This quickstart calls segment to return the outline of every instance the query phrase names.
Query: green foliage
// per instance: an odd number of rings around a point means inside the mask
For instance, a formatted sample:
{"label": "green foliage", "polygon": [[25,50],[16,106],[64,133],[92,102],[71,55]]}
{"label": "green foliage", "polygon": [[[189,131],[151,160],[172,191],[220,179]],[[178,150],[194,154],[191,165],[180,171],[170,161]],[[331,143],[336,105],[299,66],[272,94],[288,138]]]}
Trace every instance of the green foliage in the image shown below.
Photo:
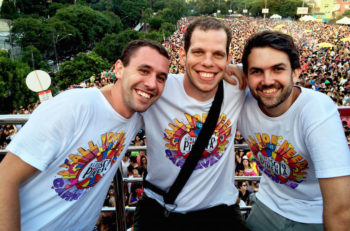
{"label": "green foliage", "polygon": [[174,16],[172,12],[172,9],[168,8],[164,8],[164,9],[158,12],[157,13],[157,17],[160,17],[164,22],[168,22],[174,24],[176,24],[177,20]]}
{"label": "green foliage", "polygon": [[102,57],[106,58],[109,62],[111,64],[113,63],[120,58],[123,49],[126,44],[131,41],[136,39],[143,38],[144,38],[144,34],[143,33],[132,30],[125,30],[118,34],[107,34],[102,40],[102,41],[95,46],[94,51],[95,52]]}
{"label": "green foliage", "polygon": [[181,18],[182,16],[186,14],[187,8],[186,4],[184,0],[170,0],[172,1],[168,1],[166,5],[168,6],[165,8],[171,9],[172,14],[168,16],[174,17],[177,20]]}
{"label": "green foliage", "polygon": [[5,57],[5,58],[9,57],[8,51],[6,50],[4,50],[0,49],[0,57]]}
{"label": "green foliage", "polygon": [[164,34],[160,32],[156,31],[150,31],[150,32],[145,34],[145,38],[151,40],[158,41],[156,42],[162,43],[164,39]]}
{"label": "green foliage", "polygon": [[270,10],[270,11],[269,15],[276,14],[278,14],[282,16],[283,17],[296,17],[297,7],[300,7],[302,4],[302,0],[279,0],[277,1],[273,1],[270,3],[269,3],[268,7]]}
{"label": "green foliage", "polygon": [[160,0],[156,1],[156,2],[152,4],[152,8],[154,11],[158,11],[164,9],[166,6],[166,2],[162,0]]}
{"label": "green foliage", "polygon": [[0,13],[0,18],[9,19],[13,20],[14,19],[18,17],[18,16],[15,4],[13,0],[4,0],[2,3]]}
{"label": "green foliage", "polygon": [[57,11],[58,10],[67,6],[67,5],[60,3],[59,3],[54,2],[50,4],[48,8],[48,15],[51,17],[55,15]]}
{"label": "green foliage", "polygon": [[159,30],[162,24],[163,22],[164,24],[164,20],[160,17],[154,17],[152,18],[151,18],[149,22],[149,27],[150,25],[151,29],[155,30]]}
{"label": "green foliage", "polygon": [[344,16],[350,17],[350,10],[345,11],[342,15],[342,17],[346,17]]}
{"label": "green foliage", "polygon": [[22,56],[20,59],[21,62],[25,63],[32,68],[31,69],[31,70],[35,70],[39,69],[42,70],[49,71],[49,67],[48,63],[44,61],[42,56],[39,50],[34,46],[28,46],[23,50],[22,55]]}
{"label": "green foliage", "polygon": [[111,32],[114,33],[118,33],[122,31],[123,29],[123,25],[120,18],[116,14],[111,11],[105,11],[101,13],[105,14],[104,15],[108,20],[111,25],[112,29]]}
{"label": "green foliage", "polygon": [[101,72],[101,70],[110,68],[108,61],[99,56],[94,52],[88,53],[90,54],[84,53],[79,53],[74,60],[65,62],[61,64],[60,70],[56,73],[55,80],[57,84],[60,89],[66,89],[72,84],[78,83],[89,78],[93,74],[97,74]]}
{"label": "green foliage", "polygon": [[166,22],[162,23],[162,24],[159,30],[166,36],[164,37],[169,37],[175,30],[175,25],[167,22]]}
{"label": "green foliage", "polygon": [[38,14],[38,15],[46,17],[48,14],[48,1],[46,0],[16,0],[16,5],[18,9],[19,7],[20,12],[24,14]]}
{"label": "green foliage", "polygon": [[50,39],[48,31],[46,25],[40,20],[29,17],[24,18],[19,18],[14,21],[13,22],[11,30],[12,41],[18,44],[22,47],[25,47],[29,45],[33,45],[39,49],[40,51],[44,53],[49,50],[52,39]]}
{"label": "green foliage", "polygon": [[136,26],[137,24],[141,19],[141,12],[147,8],[147,4],[146,0],[123,0],[120,2],[122,3],[117,5],[117,15],[119,15],[125,28],[131,28]]}
{"label": "green foliage", "polygon": [[[79,30],[65,21],[62,21],[55,17],[53,17],[47,22],[46,26],[46,30],[47,36],[49,40],[49,48],[46,52],[45,58],[55,60],[55,55],[54,51],[56,45],[56,49],[57,57],[59,62],[66,57],[71,57],[80,52],[82,48],[78,45],[84,42],[82,35]],[[40,51],[43,53],[46,51]]]}
{"label": "green foliage", "polygon": [[211,14],[215,12],[216,12],[216,10],[212,1],[213,0],[201,0],[196,2],[196,7],[199,13],[205,15]]}
{"label": "green foliage", "polygon": [[82,41],[80,44],[76,44],[78,50],[83,51],[88,49],[92,49],[95,43],[99,41],[106,33],[110,33],[112,30],[112,25],[109,21],[107,17],[102,13],[94,10],[89,7],[78,5],[72,5],[63,9],[59,9],[54,17],[62,21],[66,22],[70,25],[74,27],[79,31]]}
{"label": "green foliage", "polygon": [[30,103],[34,103],[38,98],[36,94],[28,89],[25,83],[25,79],[27,75],[30,71],[28,64],[18,61],[14,61],[8,58],[9,57],[0,56],[0,113],[9,113],[15,108],[19,108],[20,105],[26,105]]}

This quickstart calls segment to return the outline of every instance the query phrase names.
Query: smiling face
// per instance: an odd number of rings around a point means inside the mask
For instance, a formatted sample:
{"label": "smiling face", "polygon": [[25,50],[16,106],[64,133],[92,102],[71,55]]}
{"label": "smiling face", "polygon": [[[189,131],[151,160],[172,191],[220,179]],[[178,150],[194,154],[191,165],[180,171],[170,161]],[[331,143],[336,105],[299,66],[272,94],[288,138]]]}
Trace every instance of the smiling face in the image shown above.
{"label": "smiling face", "polygon": [[168,59],[162,55],[156,50],[150,47],[145,46],[140,48],[131,56],[129,64],[125,67],[119,59],[116,64],[116,71],[118,79],[116,84],[118,85],[117,90],[122,99],[116,106],[119,113],[127,118],[128,118],[135,112],[143,112],[151,106],[160,96],[164,88],[167,77],[168,69]]}
{"label": "smiling face", "polygon": [[254,47],[248,57],[248,85],[252,94],[257,100],[261,109],[270,116],[278,116],[284,113],[292,104],[297,96],[299,90],[293,87],[300,73],[300,69],[292,70],[288,55],[286,53],[270,47]]}
{"label": "smiling face", "polygon": [[196,28],[193,32],[191,38],[190,45],[187,54],[183,48],[180,51],[180,55],[181,61],[185,68],[184,87],[187,94],[192,97],[200,101],[204,101],[208,100],[214,96],[219,82],[223,77],[226,66],[229,62],[229,60],[226,52],[227,36],[224,29],[214,30],[206,30],[206,31]]}

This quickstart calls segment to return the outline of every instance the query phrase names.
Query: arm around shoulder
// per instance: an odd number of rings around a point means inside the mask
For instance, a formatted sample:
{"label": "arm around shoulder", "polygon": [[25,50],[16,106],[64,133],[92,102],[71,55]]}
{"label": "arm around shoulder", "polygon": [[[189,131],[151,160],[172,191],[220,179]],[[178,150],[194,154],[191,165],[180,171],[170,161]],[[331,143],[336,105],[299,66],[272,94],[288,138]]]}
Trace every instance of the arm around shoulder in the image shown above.
{"label": "arm around shoulder", "polygon": [[349,230],[350,224],[350,189],[350,175],[345,176],[330,178],[320,178],[319,181],[323,198],[323,218],[325,231],[344,231]]}
{"label": "arm around shoulder", "polygon": [[0,224],[1,230],[5,231],[14,230],[20,230],[20,213],[19,192],[20,184],[34,174],[37,170],[37,169],[26,163],[14,154],[9,151],[5,157],[0,164]]}

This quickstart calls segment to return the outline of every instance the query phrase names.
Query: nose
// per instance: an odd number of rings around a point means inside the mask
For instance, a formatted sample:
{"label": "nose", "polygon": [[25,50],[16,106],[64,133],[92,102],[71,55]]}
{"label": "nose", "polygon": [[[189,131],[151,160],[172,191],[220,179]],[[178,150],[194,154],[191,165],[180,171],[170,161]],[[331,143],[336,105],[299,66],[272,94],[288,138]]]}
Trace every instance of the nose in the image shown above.
{"label": "nose", "polygon": [[157,83],[157,79],[156,74],[153,74],[149,76],[145,79],[144,83],[148,90],[151,90],[156,88]]}
{"label": "nose", "polygon": [[273,77],[271,73],[265,72],[263,76],[263,84],[266,85],[272,85],[274,82]]}
{"label": "nose", "polygon": [[210,54],[206,54],[203,58],[202,63],[203,66],[209,67],[213,66],[213,62],[212,57]]}

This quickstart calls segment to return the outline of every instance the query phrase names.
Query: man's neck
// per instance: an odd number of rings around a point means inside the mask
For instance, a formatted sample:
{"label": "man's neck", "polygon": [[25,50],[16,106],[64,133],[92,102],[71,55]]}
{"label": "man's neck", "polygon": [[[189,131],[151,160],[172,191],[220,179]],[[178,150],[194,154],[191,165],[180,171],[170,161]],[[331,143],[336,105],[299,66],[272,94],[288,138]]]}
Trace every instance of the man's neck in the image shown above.
{"label": "man's neck", "polygon": [[134,113],[135,112],[130,112],[123,101],[121,88],[120,83],[118,88],[118,82],[111,86],[107,86],[101,89],[102,94],[103,94],[109,103],[116,112],[122,116],[127,119],[131,118],[131,117]]}
{"label": "man's neck", "polygon": [[215,96],[218,87],[217,85],[215,91],[211,92],[207,92],[201,91],[195,87],[190,78],[186,77],[186,72],[184,75],[184,79],[183,84],[185,92],[188,96],[197,100],[198,101],[203,102],[207,101],[211,99]]}

